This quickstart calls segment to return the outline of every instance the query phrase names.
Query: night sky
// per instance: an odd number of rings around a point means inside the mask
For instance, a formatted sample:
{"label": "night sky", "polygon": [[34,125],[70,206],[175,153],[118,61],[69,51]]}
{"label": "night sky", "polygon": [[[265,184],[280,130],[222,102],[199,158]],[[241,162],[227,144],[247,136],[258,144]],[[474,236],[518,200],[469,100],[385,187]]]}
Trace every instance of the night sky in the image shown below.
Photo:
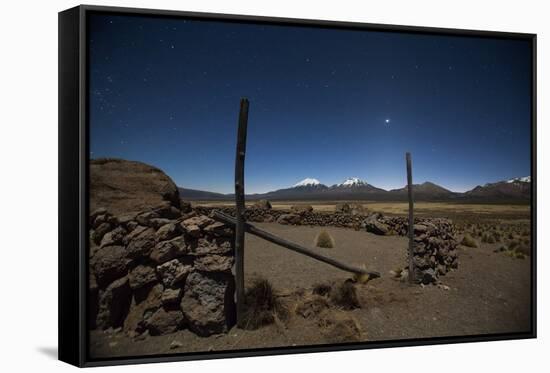
{"label": "night sky", "polygon": [[340,182],[349,177],[359,177],[376,186],[387,189],[405,186],[405,151],[412,151],[414,182],[431,181],[455,191],[464,191],[481,184],[530,174],[531,70],[530,44],[523,41],[250,24],[114,15],[93,15],[90,20],[90,158],[116,157],[148,163],[163,169],[180,187],[232,193],[237,123],[240,97],[248,97],[250,104],[246,165],[246,193],[264,192],[289,186],[309,176],[329,185]]}

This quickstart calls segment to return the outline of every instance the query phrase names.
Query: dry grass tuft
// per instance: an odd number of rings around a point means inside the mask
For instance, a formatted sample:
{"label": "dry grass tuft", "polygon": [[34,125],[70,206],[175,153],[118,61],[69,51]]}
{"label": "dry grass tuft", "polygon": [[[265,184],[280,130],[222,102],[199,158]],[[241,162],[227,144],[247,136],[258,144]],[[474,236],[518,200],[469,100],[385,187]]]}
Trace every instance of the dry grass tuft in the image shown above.
{"label": "dry grass tuft", "polygon": [[343,309],[349,310],[361,307],[354,284],[350,281],[346,281],[341,284],[334,286],[330,292],[329,297],[331,302],[335,305]]}
{"label": "dry grass tuft", "polygon": [[328,295],[330,292],[332,288],[332,285],[328,283],[317,283],[319,284],[315,284],[312,289],[312,293],[317,295],[324,296]]}
{"label": "dry grass tuft", "polygon": [[330,307],[329,303],[326,297],[315,294],[305,299],[296,306],[295,312],[299,315],[305,318],[309,318],[315,316],[319,314]]}
{"label": "dry grass tuft", "polygon": [[469,233],[465,234],[461,242],[461,245],[468,247],[477,248],[478,246],[477,242],[475,240]]}
{"label": "dry grass tuft", "polygon": [[323,334],[328,342],[334,343],[357,342],[362,340],[362,334],[361,327],[358,321],[352,316],[340,311],[332,312],[327,310],[321,314],[318,325],[323,329]]}
{"label": "dry grass tuft", "polygon": [[257,329],[266,325],[272,324],[278,321],[287,322],[290,317],[290,312],[288,308],[276,295],[272,285],[267,279],[261,278],[255,278],[250,287],[246,289],[245,300],[245,310],[243,320],[243,325],[239,325],[245,329]]}
{"label": "dry grass tuft", "polygon": [[326,230],[321,230],[317,236],[316,237],[315,242],[315,246],[323,248],[333,248],[335,245],[334,239],[332,237]]}

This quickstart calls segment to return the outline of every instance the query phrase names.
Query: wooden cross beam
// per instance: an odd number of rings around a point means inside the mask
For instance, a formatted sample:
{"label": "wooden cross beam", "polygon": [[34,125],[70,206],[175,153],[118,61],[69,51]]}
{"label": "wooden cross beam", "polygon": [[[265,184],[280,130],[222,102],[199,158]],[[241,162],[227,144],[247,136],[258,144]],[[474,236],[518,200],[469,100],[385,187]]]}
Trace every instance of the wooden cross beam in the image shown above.
{"label": "wooden cross beam", "polygon": [[[263,230],[258,228],[251,224],[245,222],[244,227],[244,231],[273,243],[325,263],[345,271],[362,275],[369,275],[369,278],[376,278],[380,277],[380,273],[375,271],[371,271],[346,264],[320,254],[317,252],[292,242],[283,239]],[[238,220],[228,215],[218,211],[213,211],[213,217],[229,225],[236,226]]]}

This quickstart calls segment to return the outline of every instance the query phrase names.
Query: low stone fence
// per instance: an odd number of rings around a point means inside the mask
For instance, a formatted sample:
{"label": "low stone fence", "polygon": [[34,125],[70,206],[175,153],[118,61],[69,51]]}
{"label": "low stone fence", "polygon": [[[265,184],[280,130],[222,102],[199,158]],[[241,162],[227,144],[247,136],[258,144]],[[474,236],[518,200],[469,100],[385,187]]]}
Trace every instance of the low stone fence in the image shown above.
{"label": "low stone fence", "polygon": [[[349,212],[318,212],[306,205],[296,205],[290,210],[273,210],[265,203],[262,208],[254,207],[246,209],[245,215],[247,220],[251,222],[274,222],[291,225],[328,226],[361,229],[379,235],[397,235],[406,236],[408,232],[408,217],[388,217],[380,213],[363,211],[356,211],[352,209],[342,209]],[[458,244],[455,238],[456,230],[451,220],[440,218],[415,218],[414,256],[413,260],[416,270],[415,277],[418,281],[426,284],[437,282],[440,276],[444,275],[449,271],[458,267],[458,253],[456,249]],[[235,207],[203,207],[199,206],[194,209],[199,213],[205,215],[210,215],[214,209],[235,217]]]}
{"label": "low stone fence", "polygon": [[89,329],[121,328],[131,336],[137,336],[146,332],[152,335],[162,335],[186,328],[202,336],[225,332],[235,323],[234,280],[231,272],[234,250],[234,231],[223,224],[194,211],[183,213],[174,206],[166,205],[131,216],[114,216],[104,209],[95,210],[90,216],[89,291]]}

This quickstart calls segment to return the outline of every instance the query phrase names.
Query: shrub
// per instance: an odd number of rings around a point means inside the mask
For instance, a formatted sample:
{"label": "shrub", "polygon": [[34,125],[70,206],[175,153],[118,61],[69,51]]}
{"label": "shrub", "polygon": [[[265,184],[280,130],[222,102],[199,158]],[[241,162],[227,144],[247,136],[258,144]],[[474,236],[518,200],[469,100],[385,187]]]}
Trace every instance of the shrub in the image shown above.
{"label": "shrub", "polygon": [[349,310],[357,308],[360,308],[360,304],[354,284],[350,281],[346,281],[341,284],[336,286],[331,289],[329,298],[333,304],[343,309]]}
{"label": "shrub", "polygon": [[474,239],[470,234],[465,234],[461,242],[462,245],[468,247],[477,248],[478,246],[477,242]]}
{"label": "shrub", "polygon": [[329,294],[332,288],[332,285],[327,283],[317,283],[319,284],[315,284],[312,289],[312,293],[317,295],[324,296]]}
{"label": "shrub", "polygon": [[318,235],[317,235],[315,240],[315,244],[317,247],[326,248],[333,248],[335,244],[334,240],[329,233],[325,230],[321,230]]}
{"label": "shrub", "polygon": [[509,242],[508,247],[509,250],[515,250],[519,245],[519,241],[515,240],[513,240]]}
{"label": "shrub", "polygon": [[271,284],[267,279],[261,278],[257,278],[252,281],[252,285],[246,290],[245,299],[245,310],[243,320],[243,325],[239,325],[245,329],[257,329],[262,326],[271,324],[277,321],[288,321],[290,314],[287,306],[278,299]]}
{"label": "shrub", "polygon": [[525,256],[530,255],[530,245],[526,244],[521,244],[517,246],[515,250],[519,253],[525,255]]}

